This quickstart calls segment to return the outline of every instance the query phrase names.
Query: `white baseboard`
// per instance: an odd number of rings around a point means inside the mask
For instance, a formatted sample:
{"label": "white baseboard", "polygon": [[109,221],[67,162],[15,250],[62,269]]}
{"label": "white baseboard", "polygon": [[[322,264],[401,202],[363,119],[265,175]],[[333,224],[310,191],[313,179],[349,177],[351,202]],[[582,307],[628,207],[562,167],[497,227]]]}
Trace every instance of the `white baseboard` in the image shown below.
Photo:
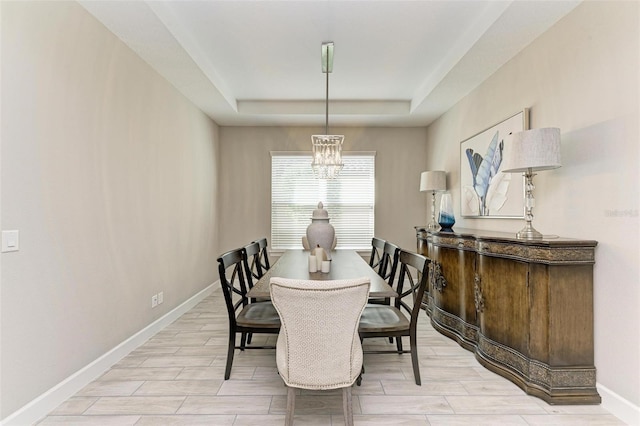
{"label": "white baseboard", "polygon": [[635,405],[630,402],[601,384],[597,383],[597,389],[602,399],[602,407],[627,424],[632,426],[636,426],[640,425],[640,407]]}
{"label": "white baseboard", "polygon": [[0,422],[0,426],[19,426],[32,425],[75,394],[101,375],[115,364],[158,332],[195,306],[202,300],[211,294],[216,283],[210,285],[177,307],[121,343],[89,364],[10,415]]}

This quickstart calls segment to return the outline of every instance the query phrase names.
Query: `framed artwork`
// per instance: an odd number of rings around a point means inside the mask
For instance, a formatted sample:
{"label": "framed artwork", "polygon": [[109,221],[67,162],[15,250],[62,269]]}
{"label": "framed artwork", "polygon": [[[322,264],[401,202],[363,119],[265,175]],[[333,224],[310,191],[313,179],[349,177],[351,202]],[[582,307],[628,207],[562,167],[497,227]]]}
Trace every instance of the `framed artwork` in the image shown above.
{"label": "framed artwork", "polygon": [[524,218],[524,177],[516,173],[502,173],[503,160],[510,147],[505,142],[505,137],[510,134],[529,129],[528,112],[526,108],[516,114],[461,142],[460,153],[461,213],[462,217],[483,218]]}

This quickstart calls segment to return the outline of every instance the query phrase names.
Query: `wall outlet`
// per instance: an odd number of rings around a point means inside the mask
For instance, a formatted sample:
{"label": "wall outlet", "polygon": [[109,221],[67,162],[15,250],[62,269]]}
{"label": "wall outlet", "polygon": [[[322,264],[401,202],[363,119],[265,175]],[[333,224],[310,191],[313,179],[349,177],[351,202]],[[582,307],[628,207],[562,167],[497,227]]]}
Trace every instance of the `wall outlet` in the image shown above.
{"label": "wall outlet", "polygon": [[163,292],[159,292],[157,296],[157,301],[158,305],[163,303],[164,299]]}
{"label": "wall outlet", "polygon": [[19,230],[3,230],[2,233],[2,252],[10,252],[19,250]]}
{"label": "wall outlet", "polygon": [[151,301],[151,307],[153,308],[157,307],[158,303],[158,295],[156,294],[152,296]]}

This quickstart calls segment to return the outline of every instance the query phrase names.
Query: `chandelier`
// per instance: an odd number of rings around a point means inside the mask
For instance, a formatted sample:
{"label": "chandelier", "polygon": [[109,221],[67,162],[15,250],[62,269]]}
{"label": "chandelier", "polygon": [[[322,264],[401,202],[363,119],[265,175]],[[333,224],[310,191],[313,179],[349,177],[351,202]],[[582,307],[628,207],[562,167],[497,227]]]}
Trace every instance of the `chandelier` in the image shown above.
{"label": "chandelier", "polygon": [[326,93],[325,116],[325,134],[321,135],[312,135],[312,168],[315,176],[321,179],[332,179],[338,176],[343,167],[342,154],[342,147],[344,139],[344,135],[330,135],[328,129],[329,82],[329,75],[332,71],[333,61],[333,50],[334,46],[333,42],[326,42],[322,44],[322,72],[326,74]]}

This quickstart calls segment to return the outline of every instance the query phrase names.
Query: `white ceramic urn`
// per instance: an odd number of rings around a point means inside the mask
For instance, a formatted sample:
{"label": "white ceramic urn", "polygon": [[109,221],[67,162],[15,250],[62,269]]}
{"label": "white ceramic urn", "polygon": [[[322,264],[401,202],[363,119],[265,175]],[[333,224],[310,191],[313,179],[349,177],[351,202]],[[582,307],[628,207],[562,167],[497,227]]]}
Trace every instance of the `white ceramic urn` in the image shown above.
{"label": "white ceramic urn", "polygon": [[331,250],[334,246],[335,231],[333,227],[329,222],[328,212],[323,207],[322,202],[318,202],[318,208],[313,211],[312,219],[312,223],[307,227],[306,234],[308,244],[312,251],[317,245],[324,249],[325,255],[329,261],[331,258]]}

